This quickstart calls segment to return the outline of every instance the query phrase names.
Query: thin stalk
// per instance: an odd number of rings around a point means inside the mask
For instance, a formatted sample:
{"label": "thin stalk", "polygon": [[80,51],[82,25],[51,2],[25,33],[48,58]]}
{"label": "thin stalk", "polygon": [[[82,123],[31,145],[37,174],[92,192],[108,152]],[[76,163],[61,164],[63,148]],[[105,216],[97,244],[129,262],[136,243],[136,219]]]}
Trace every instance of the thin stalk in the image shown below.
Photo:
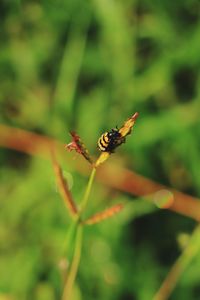
{"label": "thin stalk", "polygon": [[88,203],[89,197],[91,190],[94,179],[96,172],[96,168],[93,168],[91,173],[90,176],[85,192],[85,193],[82,200],[81,205],[79,216],[82,214],[86,207]]}
{"label": "thin stalk", "polygon": [[72,221],[68,229],[68,231],[65,239],[63,245],[62,255],[65,256],[70,257],[70,253],[71,253],[70,249],[73,248],[74,243],[75,241],[75,237],[77,230],[78,224],[78,220],[74,220],[76,221]]}
{"label": "thin stalk", "polygon": [[194,231],[187,246],[181,255],[178,259],[173,266],[165,279],[162,284],[160,288],[154,297],[153,300],[167,300],[170,296],[176,285],[181,276],[181,275],[190,263],[193,258],[199,253],[200,249],[200,225],[198,225]]}
{"label": "thin stalk", "polygon": [[81,215],[82,213],[85,209],[88,203],[89,197],[94,179],[96,171],[96,168],[93,168],[89,178],[87,186],[81,203],[81,207],[77,219],[72,224],[69,230],[69,233],[67,237],[66,246],[67,249],[64,250],[68,250],[70,242],[73,238],[73,234],[77,227],[75,244],[74,249],[74,253],[69,273],[66,281],[62,298],[62,300],[67,300],[71,299],[71,294],[73,286],[76,276],[80,260],[81,255],[82,241],[82,232],[83,228],[82,224],[78,223],[80,222]]}
{"label": "thin stalk", "polygon": [[67,300],[71,299],[72,290],[73,286],[76,276],[80,260],[81,255],[82,241],[83,231],[83,227],[79,224],[77,231],[75,245],[74,254],[71,265],[69,273],[66,281],[62,298],[62,300]]}
{"label": "thin stalk", "polygon": [[53,148],[51,152],[55,176],[56,178],[58,189],[63,199],[69,213],[71,217],[75,220],[76,220],[78,215],[78,211],[76,205],[70,192],[66,181],[65,180],[62,173],[62,170],[56,159],[56,158]]}

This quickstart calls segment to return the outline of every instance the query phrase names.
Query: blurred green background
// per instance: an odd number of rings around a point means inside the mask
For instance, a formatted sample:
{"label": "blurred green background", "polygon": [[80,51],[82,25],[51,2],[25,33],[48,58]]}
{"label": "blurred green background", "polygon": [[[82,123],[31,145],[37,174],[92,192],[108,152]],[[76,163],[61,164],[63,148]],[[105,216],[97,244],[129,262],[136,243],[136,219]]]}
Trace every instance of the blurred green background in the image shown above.
{"label": "blurred green background", "polygon": [[[98,155],[96,141],[102,132],[121,124],[137,110],[140,114],[134,132],[111,160],[156,181],[200,198],[200,160],[199,153],[200,125],[199,121],[200,103],[200,41],[199,0],[170,1],[126,0],[94,0],[88,1],[74,0],[12,1],[2,0],[0,4],[0,123],[50,136],[65,143],[70,141],[68,130],[76,130],[94,155]],[[96,182],[92,190],[90,213],[119,202],[128,202],[128,208],[113,218],[85,230],[82,258],[76,282],[74,300],[150,300],[158,289],[172,265],[181,253],[184,242],[195,226],[194,221],[166,210],[160,210],[138,198],[111,190]],[[0,300],[49,300],[60,299],[63,285],[62,275],[68,263],[61,259],[61,252],[69,223],[69,218],[57,190],[50,161],[1,147],[0,157]],[[178,300],[200,299],[200,256],[198,254],[182,276],[170,299]],[[64,175],[72,182],[72,192],[77,202],[81,199],[87,179],[76,171],[74,156],[66,152],[69,163],[63,163]]]}

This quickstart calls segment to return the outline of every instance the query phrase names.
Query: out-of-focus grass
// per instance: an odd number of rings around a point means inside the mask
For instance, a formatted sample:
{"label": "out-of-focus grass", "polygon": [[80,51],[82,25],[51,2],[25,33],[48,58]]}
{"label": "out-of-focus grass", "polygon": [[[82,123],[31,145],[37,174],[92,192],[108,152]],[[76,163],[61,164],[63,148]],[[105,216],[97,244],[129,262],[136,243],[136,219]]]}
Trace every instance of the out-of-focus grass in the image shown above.
{"label": "out-of-focus grass", "polygon": [[154,298],[154,300],[163,300],[168,299],[171,293],[175,287],[179,278],[181,275],[191,262],[192,258],[197,256],[198,253],[200,248],[200,227],[198,226],[193,233],[189,242],[185,244],[185,248],[182,254],[173,266],[158,292],[156,294]]}
{"label": "out-of-focus grass", "polygon": [[[88,2],[78,0],[54,1],[16,1],[10,2],[3,0],[0,5],[1,24],[0,73],[0,122],[11,126],[46,134],[66,142],[69,129],[77,130],[93,154],[97,154],[96,141],[103,131],[119,125],[136,111],[141,112],[133,134],[122,149],[117,150],[115,162],[126,166],[161,183],[199,197],[199,142],[200,134],[199,115],[200,91],[199,87],[200,43],[199,2],[195,0],[173,1],[127,1],[95,0]],[[52,167],[49,162],[9,150],[1,149],[0,154],[0,208],[0,299],[18,299],[51,300],[60,298],[62,291],[62,275],[68,263],[60,260],[69,220],[56,188]],[[181,233],[190,234],[195,222],[169,212],[156,210],[151,205],[96,184],[91,194],[91,212],[118,202],[130,202],[122,214],[86,230],[81,263],[76,285],[75,299],[133,299],[150,300],[182,250],[177,241]],[[171,299],[197,299],[199,295],[200,258],[197,254],[195,261],[188,269],[177,286]],[[67,178],[73,179],[72,193],[79,204],[87,180],[65,163],[63,169]]]}

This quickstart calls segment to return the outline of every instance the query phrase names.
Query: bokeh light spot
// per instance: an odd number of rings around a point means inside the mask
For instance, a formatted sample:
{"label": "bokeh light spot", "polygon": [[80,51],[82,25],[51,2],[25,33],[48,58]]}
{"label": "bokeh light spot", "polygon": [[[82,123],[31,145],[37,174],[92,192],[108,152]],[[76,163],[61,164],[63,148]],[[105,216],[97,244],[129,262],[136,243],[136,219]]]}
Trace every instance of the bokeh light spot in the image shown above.
{"label": "bokeh light spot", "polygon": [[120,283],[121,279],[121,272],[119,266],[115,263],[109,263],[104,269],[104,278],[105,282],[109,284],[110,285],[118,285]]}
{"label": "bokeh light spot", "polygon": [[166,189],[161,189],[163,190],[160,190],[154,194],[154,202],[157,207],[163,209],[169,208],[173,203],[174,201],[174,196],[172,192]]}

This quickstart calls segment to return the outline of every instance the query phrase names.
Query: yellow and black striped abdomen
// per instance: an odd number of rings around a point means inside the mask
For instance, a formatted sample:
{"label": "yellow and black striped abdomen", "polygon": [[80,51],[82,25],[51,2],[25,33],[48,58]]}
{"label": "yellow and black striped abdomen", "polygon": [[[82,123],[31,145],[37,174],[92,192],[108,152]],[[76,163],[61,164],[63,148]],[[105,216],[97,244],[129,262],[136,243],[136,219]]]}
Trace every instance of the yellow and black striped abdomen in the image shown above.
{"label": "yellow and black striped abdomen", "polygon": [[121,136],[118,129],[116,128],[117,129],[112,129],[112,130],[101,135],[101,136],[98,141],[98,147],[100,151],[105,152],[113,153],[116,148],[117,147],[121,144],[125,142],[125,138]]}
{"label": "yellow and black striped abdomen", "polygon": [[98,146],[101,152],[102,151],[107,151],[107,148],[109,144],[108,132],[107,132],[103,134],[102,135],[99,139],[98,142]]}

